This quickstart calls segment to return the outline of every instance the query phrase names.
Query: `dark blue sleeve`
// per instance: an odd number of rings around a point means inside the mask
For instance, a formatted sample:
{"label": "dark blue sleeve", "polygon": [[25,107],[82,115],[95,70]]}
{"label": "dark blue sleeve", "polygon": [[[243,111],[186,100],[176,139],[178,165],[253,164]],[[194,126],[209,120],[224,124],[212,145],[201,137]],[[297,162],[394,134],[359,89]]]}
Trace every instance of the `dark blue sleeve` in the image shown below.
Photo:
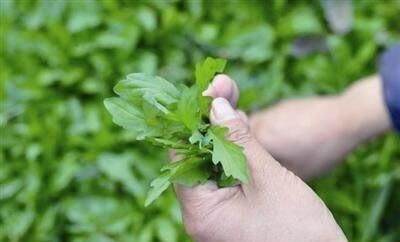
{"label": "dark blue sleeve", "polygon": [[387,106],[389,112],[391,116],[392,124],[395,130],[400,134],[400,44],[396,44],[396,45],[386,51],[381,57],[379,63],[379,71],[383,81],[383,89],[385,102]]}

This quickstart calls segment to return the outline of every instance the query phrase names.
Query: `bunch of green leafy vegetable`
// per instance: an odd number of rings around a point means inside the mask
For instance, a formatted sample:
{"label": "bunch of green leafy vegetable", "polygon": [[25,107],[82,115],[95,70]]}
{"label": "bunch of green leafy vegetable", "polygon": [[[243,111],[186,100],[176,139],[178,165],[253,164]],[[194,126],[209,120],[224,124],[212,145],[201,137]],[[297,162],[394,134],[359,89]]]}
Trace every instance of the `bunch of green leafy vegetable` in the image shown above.
{"label": "bunch of green leafy vegetable", "polygon": [[161,168],[162,174],[151,183],[151,189],[146,200],[146,206],[156,199],[172,182],[190,186],[203,183],[210,179],[216,180],[219,186],[229,186],[234,184],[238,181],[247,182],[248,175],[245,156],[239,146],[225,139],[227,128],[209,125],[209,109],[212,97],[202,96],[203,93],[216,73],[223,71],[226,64],[224,59],[207,58],[204,63],[196,65],[195,76],[195,84],[190,87],[184,85],[176,86],[161,77],[142,73],[129,74],[126,79],[121,81],[113,89],[120,96],[105,99],[105,106],[112,116],[115,123],[131,131],[133,136],[138,140],[145,140],[157,145],[176,150],[176,155],[183,158],[179,161],[168,164]]}

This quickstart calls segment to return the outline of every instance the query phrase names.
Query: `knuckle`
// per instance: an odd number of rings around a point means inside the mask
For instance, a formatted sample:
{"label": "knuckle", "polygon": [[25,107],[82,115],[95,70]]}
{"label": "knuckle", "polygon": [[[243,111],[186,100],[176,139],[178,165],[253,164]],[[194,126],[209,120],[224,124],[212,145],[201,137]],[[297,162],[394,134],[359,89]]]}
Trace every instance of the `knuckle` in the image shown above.
{"label": "knuckle", "polygon": [[233,123],[233,125],[230,125],[229,132],[227,136],[227,139],[237,143],[242,144],[246,143],[250,141],[252,137],[249,131],[249,130],[248,126],[244,125],[241,123]]}

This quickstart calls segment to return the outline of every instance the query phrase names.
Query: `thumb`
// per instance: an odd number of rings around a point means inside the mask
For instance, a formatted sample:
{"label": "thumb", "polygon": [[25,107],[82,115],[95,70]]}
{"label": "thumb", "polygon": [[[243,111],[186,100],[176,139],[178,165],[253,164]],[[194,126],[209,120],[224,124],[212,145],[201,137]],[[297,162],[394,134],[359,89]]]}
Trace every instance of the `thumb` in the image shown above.
{"label": "thumb", "polygon": [[267,177],[282,171],[282,167],[261,145],[255,138],[250,131],[249,127],[243,120],[238,112],[234,110],[229,102],[223,98],[217,98],[213,100],[210,116],[211,124],[227,127],[229,130],[227,137],[227,139],[241,146],[247,159],[249,172],[250,174],[249,186],[255,186],[257,187],[264,184]]}

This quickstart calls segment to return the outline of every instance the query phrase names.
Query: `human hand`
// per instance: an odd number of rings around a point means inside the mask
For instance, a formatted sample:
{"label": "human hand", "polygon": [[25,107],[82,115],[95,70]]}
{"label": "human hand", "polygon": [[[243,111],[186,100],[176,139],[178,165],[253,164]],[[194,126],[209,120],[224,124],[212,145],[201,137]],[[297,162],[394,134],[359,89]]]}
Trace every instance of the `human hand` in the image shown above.
{"label": "human hand", "polygon": [[229,102],[223,98],[217,98],[213,101],[210,116],[211,123],[229,128],[228,139],[243,147],[244,153],[247,159],[250,178],[248,184],[240,184],[236,186],[227,188],[219,188],[211,180],[204,185],[199,185],[191,188],[176,184],[176,190],[182,209],[185,228],[195,241],[220,242],[229,242],[244,241],[248,242],[311,241],[347,241],[343,233],[336,223],[331,213],[315,193],[300,179],[277,162],[261,145],[250,132],[248,125],[238,113],[234,110]]}
{"label": "human hand", "polygon": [[[362,142],[383,132],[390,128],[390,122],[382,101],[379,77],[375,76],[361,81],[349,88],[343,95],[290,100],[282,102],[266,110],[253,114],[250,118],[249,125],[253,134],[272,156],[297,175],[304,179],[308,179],[320,175],[334,166]],[[235,106],[239,93],[234,81],[226,75],[218,75],[206,94],[213,96],[221,96],[228,99]]]}
{"label": "human hand", "polygon": [[353,129],[351,120],[347,120],[342,113],[347,108],[341,107],[341,103],[336,96],[289,100],[284,101],[269,109],[255,114],[251,117],[251,126],[257,138],[271,153],[275,158],[282,162],[282,164],[297,175],[304,179],[309,179],[318,176],[331,169],[359,144],[359,139],[351,130]]}

